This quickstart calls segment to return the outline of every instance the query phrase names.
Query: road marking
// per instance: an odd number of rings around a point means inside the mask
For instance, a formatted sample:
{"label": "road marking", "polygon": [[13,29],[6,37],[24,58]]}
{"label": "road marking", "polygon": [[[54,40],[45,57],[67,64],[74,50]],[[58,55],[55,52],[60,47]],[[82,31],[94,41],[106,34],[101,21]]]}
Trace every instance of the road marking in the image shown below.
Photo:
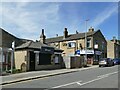
{"label": "road marking", "polygon": [[[52,89],[57,88],[58,88],[70,85],[75,84],[79,84],[77,85],[83,86],[83,85],[91,83],[99,80],[107,77],[114,74],[118,73],[118,71],[116,72],[110,73],[103,75],[97,76],[97,78],[86,82],[84,83],[79,83],[83,81],[81,80],[82,81],[78,81],[66,84],[53,87],[52,88]],[[48,88],[48,90],[49,90],[49,89]]]}
{"label": "road marking", "polygon": [[51,88],[58,88],[71,85],[74,84],[81,82],[83,81],[77,81],[75,82],[74,82],[66,84],[53,87]]}
{"label": "road marking", "polygon": [[74,84],[78,83],[77,84],[81,86],[87,84],[101,79],[106,77],[108,76],[103,76],[105,77],[102,77],[95,79],[92,80],[84,83],[79,83],[82,81],[78,81],[66,84],[53,87],[52,88],[52,89],[57,88],[58,88],[70,85]]}
{"label": "road marking", "polygon": [[97,75],[98,79],[100,77],[108,76],[119,72],[117,71],[115,72],[106,74],[98,76]]}
{"label": "road marking", "polygon": [[81,83],[79,82],[76,83],[79,85],[81,85]]}
{"label": "road marking", "polygon": [[87,82],[81,84],[80,86],[82,86],[86,84],[87,84],[97,81],[106,77],[109,77],[107,76],[103,76],[105,77],[100,77]]}
{"label": "road marking", "polygon": [[116,72],[110,73],[103,75],[97,77],[97,78],[87,82],[81,84],[80,86],[90,83],[92,83],[93,82],[104,78],[116,73],[118,73],[118,71]]}

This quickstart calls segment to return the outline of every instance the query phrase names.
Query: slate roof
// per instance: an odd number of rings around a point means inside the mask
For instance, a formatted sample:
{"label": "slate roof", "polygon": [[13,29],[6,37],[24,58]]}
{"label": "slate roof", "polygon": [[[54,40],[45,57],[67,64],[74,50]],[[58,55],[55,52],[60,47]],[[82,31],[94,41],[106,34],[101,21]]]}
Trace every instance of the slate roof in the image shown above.
{"label": "slate roof", "polygon": [[21,45],[15,48],[17,49],[28,48],[39,49],[43,46],[49,47],[47,46],[49,45],[43,44],[40,42],[29,41],[25,43],[24,43]]}
{"label": "slate roof", "polygon": [[28,41],[33,41],[31,40],[19,38],[13,35],[7,31],[1,28],[0,29],[0,46],[4,47],[11,48],[11,44],[14,40],[15,42],[15,46],[18,46]]}
{"label": "slate roof", "polygon": [[40,50],[42,46],[43,47],[49,47],[54,48],[55,51],[61,51],[62,53],[63,50],[52,47],[47,45],[40,42],[29,41],[25,43],[24,43],[21,45],[15,48],[16,50],[25,49],[35,49]]}
{"label": "slate roof", "polygon": [[[62,41],[66,41],[80,39],[85,38],[85,33],[77,33],[79,34],[74,34],[68,35],[68,37],[64,39],[63,36],[60,36],[52,38],[48,38],[46,39],[46,43],[58,42]],[[98,29],[97,31],[89,32],[87,32],[87,36],[90,36],[95,34],[95,33],[99,31]]]}

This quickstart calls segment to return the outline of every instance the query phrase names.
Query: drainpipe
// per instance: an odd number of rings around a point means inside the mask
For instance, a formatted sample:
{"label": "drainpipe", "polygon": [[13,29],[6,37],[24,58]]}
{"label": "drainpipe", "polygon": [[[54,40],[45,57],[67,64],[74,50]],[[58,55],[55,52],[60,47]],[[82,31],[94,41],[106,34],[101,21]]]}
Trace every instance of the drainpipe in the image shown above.
{"label": "drainpipe", "polygon": [[0,73],[1,71],[1,76],[2,74],[3,69],[2,71],[3,67],[3,52],[2,47],[0,48],[1,54],[1,59],[0,57],[1,61],[1,66],[0,69],[1,67]]}
{"label": "drainpipe", "polygon": [[6,53],[6,71],[8,71],[8,50]]}

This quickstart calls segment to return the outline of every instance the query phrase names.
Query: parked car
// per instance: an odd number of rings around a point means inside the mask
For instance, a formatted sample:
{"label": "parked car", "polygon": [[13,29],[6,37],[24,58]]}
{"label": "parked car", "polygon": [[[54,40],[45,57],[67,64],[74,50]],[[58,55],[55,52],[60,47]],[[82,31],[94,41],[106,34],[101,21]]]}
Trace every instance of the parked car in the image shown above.
{"label": "parked car", "polygon": [[113,58],[114,65],[119,65],[120,63],[120,58],[115,58],[114,60]]}
{"label": "parked car", "polygon": [[101,58],[99,62],[99,67],[104,66],[113,66],[114,64],[113,59],[109,58]]}

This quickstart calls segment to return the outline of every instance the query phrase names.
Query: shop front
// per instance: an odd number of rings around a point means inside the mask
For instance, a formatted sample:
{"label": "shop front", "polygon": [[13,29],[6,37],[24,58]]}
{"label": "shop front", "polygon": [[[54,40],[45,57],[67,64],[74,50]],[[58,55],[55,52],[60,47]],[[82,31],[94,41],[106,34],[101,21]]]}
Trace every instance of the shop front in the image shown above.
{"label": "shop front", "polygon": [[86,60],[87,64],[88,65],[92,65],[93,64],[94,56],[94,50],[80,50],[80,55],[83,56],[85,57],[83,58],[87,58],[87,62]]}

